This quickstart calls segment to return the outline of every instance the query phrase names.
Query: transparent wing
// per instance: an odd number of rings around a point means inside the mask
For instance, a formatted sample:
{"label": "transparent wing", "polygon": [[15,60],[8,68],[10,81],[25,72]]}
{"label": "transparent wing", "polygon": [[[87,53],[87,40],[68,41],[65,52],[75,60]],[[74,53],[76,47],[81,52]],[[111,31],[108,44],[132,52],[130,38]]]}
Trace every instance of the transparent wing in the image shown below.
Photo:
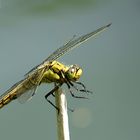
{"label": "transparent wing", "polygon": [[31,100],[36,91],[37,87],[37,86],[33,88],[18,96],[20,97],[16,98],[18,99],[19,103],[23,104],[24,103],[27,101]]}
{"label": "transparent wing", "polygon": [[81,44],[86,41],[92,37],[96,36],[98,34],[103,31],[111,25],[111,23],[109,24],[97,29],[97,30],[94,31],[79,37],[80,38],[76,38],[71,40],[67,43],[61,47],[59,48],[55,51],[46,59],[40,64],[35,67],[29,71],[26,75],[27,75],[37,70],[38,68],[39,67],[45,63],[49,62],[50,61],[56,60],[57,59],[68,52],[69,51],[77,47]]}
{"label": "transparent wing", "polygon": [[[0,96],[0,102],[4,99],[6,98],[7,99],[9,95],[9,99],[10,101],[10,97],[13,96],[17,97],[19,102],[21,103],[25,103],[26,101],[30,100],[35,93],[41,81],[45,71],[48,70],[49,67],[45,66],[47,67],[44,67],[44,68],[33,73],[29,75],[20,81],[15,84],[9,89],[4,93],[1,95]],[[12,97],[11,100],[13,100]]]}
{"label": "transparent wing", "polygon": [[0,96],[0,101],[6,96],[10,95],[12,90],[16,89],[18,86],[23,85],[21,84],[25,81],[23,80],[20,81],[15,84],[9,89],[1,95]]}
{"label": "transparent wing", "polygon": [[31,89],[26,92],[18,97],[18,101],[21,103],[24,103],[29,100],[32,99],[33,95],[35,95],[35,93],[37,89],[37,88],[39,85],[39,84],[41,81],[43,77],[45,71],[49,69],[48,68],[47,66],[45,67],[44,68],[37,71],[35,72],[37,73],[32,73],[31,76],[30,74],[28,78],[30,79],[33,75],[35,75],[39,78],[35,79],[38,81],[36,81],[36,85]]}
{"label": "transparent wing", "polygon": [[67,43],[63,46],[59,48],[48,57],[44,62],[48,61],[52,61],[57,59],[63,55],[67,52],[77,47],[81,44],[86,41],[92,37],[96,36],[98,34],[103,31],[111,25],[112,24],[108,24],[108,25],[102,27],[94,31],[80,37],[75,39],[73,39]]}

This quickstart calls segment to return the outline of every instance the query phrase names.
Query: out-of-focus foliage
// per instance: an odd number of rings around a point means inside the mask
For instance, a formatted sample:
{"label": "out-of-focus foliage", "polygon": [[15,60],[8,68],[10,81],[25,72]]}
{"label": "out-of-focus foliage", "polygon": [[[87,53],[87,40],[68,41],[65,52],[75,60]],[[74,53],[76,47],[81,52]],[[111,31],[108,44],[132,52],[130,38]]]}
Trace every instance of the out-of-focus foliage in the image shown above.
{"label": "out-of-focus foliage", "polygon": [[45,16],[52,14],[54,15],[58,15],[59,12],[66,14],[68,14],[75,11],[76,12],[86,11],[88,9],[99,6],[101,4],[109,2],[111,0],[102,1],[104,0],[0,0],[0,18],[1,20],[0,25],[4,26],[14,24],[18,20],[24,19],[26,17],[43,16],[47,17]]}
{"label": "out-of-focus foliage", "polygon": [[88,8],[88,6],[95,5],[96,5],[97,2],[102,1],[100,0],[69,0],[19,0],[0,0],[1,1],[0,4],[2,9],[6,11],[4,12],[11,12],[15,14],[28,14],[33,13],[31,14],[38,13],[48,13],[54,11],[56,11],[63,8],[70,8],[74,9],[74,7],[77,11],[77,9],[81,9]]}

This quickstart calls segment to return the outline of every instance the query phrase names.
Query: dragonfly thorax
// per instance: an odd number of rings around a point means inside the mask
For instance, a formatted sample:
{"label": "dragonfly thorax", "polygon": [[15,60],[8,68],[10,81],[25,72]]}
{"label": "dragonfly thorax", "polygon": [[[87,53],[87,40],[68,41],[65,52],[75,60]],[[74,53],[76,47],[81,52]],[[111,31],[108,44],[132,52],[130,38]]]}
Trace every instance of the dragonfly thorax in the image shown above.
{"label": "dragonfly thorax", "polygon": [[82,74],[82,70],[79,66],[75,64],[76,65],[71,65],[67,71],[66,72],[65,76],[71,81],[77,81],[80,77]]}
{"label": "dragonfly thorax", "polygon": [[53,83],[51,82],[59,83],[63,83],[67,81],[67,80],[70,81],[77,81],[80,77],[82,74],[82,69],[77,65],[76,64],[74,65],[67,66],[57,61],[54,61],[48,64],[49,69],[43,74],[43,79],[42,77],[41,83]]}

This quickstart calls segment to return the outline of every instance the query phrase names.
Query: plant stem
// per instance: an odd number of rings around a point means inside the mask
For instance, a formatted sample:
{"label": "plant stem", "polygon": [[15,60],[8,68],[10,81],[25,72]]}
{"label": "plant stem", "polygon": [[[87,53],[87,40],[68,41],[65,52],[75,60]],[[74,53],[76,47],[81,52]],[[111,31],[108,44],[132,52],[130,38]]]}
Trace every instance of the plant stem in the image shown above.
{"label": "plant stem", "polygon": [[69,131],[68,115],[67,110],[67,102],[66,97],[64,92],[60,87],[55,93],[55,103],[59,110],[59,113],[58,111],[56,112],[57,116],[57,126],[58,140],[70,140]]}

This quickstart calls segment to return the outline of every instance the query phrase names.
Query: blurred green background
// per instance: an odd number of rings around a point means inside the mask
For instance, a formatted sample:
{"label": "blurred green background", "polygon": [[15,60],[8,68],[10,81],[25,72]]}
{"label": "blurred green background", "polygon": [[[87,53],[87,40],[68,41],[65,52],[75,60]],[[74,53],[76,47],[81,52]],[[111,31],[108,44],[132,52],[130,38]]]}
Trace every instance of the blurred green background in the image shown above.
{"label": "blurred green background", "polygon": [[[94,95],[88,95],[89,100],[80,100],[74,99],[69,95],[67,93],[68,104],[70,108],[76,108],[74,113],[69,112],[69,122],[71,139],[84,140],[88,138],[95,140],[140,140],[140,85],[140,39],[140,1],[138,0],[0,0],[0,88],[1,94],[16,82],[23,78],[23,75],[33,67],[41,62],[56,49],[71,39],[74,34],[78,36],[87,33],[111,22],[112,22],[112,26],[107,30],[94,39],[90,40],[60,59],[65,64],[79,64],[82,68],[84,72],[80,80],[85,83],[86,87],[90,90],[94,91]],[[55,110],[44,98],[45,93],[49,92],[53,87],[53,85],[43,85],[38,88],[38,91],[32,100],[22,105],[15,101],[4,108],[0,110],[0,139],[23,140],[28,139],[32,140],[45,139],[57,140],[56,118],[56,114]],[[66,86],[62,87],[66,90]]]}

